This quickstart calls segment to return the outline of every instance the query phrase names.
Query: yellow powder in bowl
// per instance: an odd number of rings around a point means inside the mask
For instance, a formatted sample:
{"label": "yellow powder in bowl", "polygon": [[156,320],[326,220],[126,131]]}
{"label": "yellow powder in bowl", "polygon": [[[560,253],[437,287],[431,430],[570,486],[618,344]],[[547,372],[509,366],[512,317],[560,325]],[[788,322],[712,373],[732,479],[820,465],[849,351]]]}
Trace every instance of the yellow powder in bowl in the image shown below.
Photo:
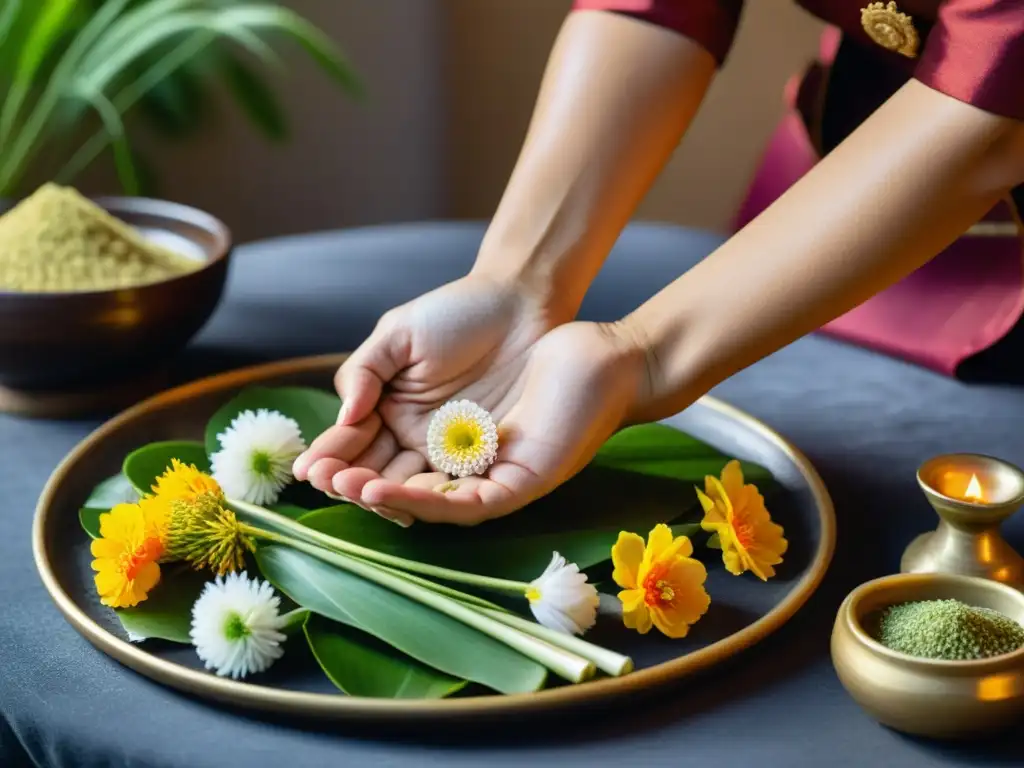
{"label": "yellow powder in bowl", "polygon": [[109,290],[155,283],[197,270],[205,264],[149,243],[133,229],[72,189],[47,183],[0,218],[0,291],[36,293],[58,293]]}

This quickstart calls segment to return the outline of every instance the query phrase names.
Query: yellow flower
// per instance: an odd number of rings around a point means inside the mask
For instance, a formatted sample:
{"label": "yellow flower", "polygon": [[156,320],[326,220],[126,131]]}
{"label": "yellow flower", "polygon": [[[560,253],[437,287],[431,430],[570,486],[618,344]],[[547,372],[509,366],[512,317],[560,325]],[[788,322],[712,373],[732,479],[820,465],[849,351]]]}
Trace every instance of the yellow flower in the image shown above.
{"label": "yellow flower", "polygon": [[193,500],[198,496],[205,493],[213,493],[219,496],[224,496],[220,486],[211,476],[200,471],[193,465],[187,465],[175,458],[171,460],[171,468],[167,470],[158,478],[152,488],[153,494],[168,500],[181,499]]}
{"label": "yellow flower", "polygon": [[646,635],[652,625],[671,638],[685,638],[691,625],[697,622],[706,611],[710,603],[710,598],[703,586],[706,578],[706,570],[702,563],[690,557],[694,549],[687,536],[674,537],[668,525],[658,524],[649,534],[646,546],[642,537],[634,533],[620,532],[617,542],[612,549],[613,579],[623,589],[618,595],[623,607],[624,625]]}
{"label": "yellow flower", "polygon": [[725,567],[732,574],[739,575],[748,570],[764,581],[776,574],[773,566],[780,564],[788,545],[781,526],[773,522],[765,506],[763,498],[754,485],[746,484],[738,461],[732,460],[723,469],[720,480],[711,476],[705,477],[705,492],[695,489],[705,514],[701,524],[704,530],[718,534],[721,545]]}
{"label": "yellow flower", "polygon": [[96,571],[95,582],[102,603],[115,608],[132,607],[144,600],[160,579],[159,561],[164,549],[161,540],[155,536],[141,506],[137,504],[120,504],[100,516],[100,537],[91,542],[91,552],[94,558],[92,568]]}
{"label": "yellow flower", "polygon": [[138,502],[144,511],[153,534],[159,537],[165,548],[165,554],[173,556],[168,551],[167,543],[168,527],[170,523],[172,506],[176,501],[183,500],[191,502],[210,494],[221,500],[224,494],[217,482],[209,475],[198,470],[195,466],[185,464],[175,458],[171,460],[171,467],[158,477],[152,488],[153,494],[145,496]]}

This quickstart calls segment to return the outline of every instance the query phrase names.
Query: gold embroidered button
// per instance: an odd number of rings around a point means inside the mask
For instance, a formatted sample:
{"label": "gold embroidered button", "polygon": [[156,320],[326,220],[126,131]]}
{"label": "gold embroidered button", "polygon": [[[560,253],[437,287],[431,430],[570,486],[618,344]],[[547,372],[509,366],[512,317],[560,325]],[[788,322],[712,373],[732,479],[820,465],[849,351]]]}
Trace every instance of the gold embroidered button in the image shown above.
{"label": "gold embroidered button", "polygon": [[919,38],[910,16],[899,11],[895,2],[873,2],[861,10],[861,19],[864,30],[873,41],[885,48],[911,58],[917,57]]}

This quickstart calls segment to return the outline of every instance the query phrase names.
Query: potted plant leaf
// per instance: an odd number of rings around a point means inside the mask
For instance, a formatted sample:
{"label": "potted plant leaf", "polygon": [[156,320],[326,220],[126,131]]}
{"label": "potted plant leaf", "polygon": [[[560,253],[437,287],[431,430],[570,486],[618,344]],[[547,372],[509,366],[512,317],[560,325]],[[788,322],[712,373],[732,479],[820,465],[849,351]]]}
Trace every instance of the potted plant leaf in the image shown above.
{"label": "potted plant leaf", "polygon": [[297,42],[349,97],[362,94],[357,80],[337,45],[311,22],[281,4],[238,0],[4,0],[0,12],[0,198],[20,197],[27,174],[45,163],[45,172],[61,183],[70,183],[109,148],[112,152],[120,183],[126,195],[145,194],[150,180],[147,164],[129,140],[126,119],[139,116],[168,136],[187,137],[197,132],[211,104],[210,93],[218,84],[225,87],[257,130],[273,141],[287,137],[285,114],[260,70],[282,65],[273,44],[284,38]]}

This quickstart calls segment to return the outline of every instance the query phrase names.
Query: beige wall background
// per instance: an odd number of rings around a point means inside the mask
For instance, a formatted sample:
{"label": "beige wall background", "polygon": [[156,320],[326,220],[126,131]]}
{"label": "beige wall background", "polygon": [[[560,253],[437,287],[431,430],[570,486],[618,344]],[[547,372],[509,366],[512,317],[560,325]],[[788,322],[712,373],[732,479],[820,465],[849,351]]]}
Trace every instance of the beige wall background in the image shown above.
{"label": "beige wall background", "polygon": [[[418,219],[490,217],[518,154],[549,49],[572,2],[568,0],[293,0],[287,3],[314,21],[344,48],[368,86],[370,102],[358,106],[345,99],[298,49],[286,48],[287,73],[275,78],[291,118],[294,140],[285,147],[267,145],[227,105],[198,140],[179,146],[162,144],[156,157],[163,196],[209,209],[229,223],[239,241],[311,230]],[[788,0],[748,1],[736,42],[696,121],[671,162],[638,211],[637,217],[721,230],[728,226],[766,141],[781,114],[781,92],[786,79],[814,56],[821,24]],[[88,179],[89,191],[111,191],[111,175],[100,167]]]}
{"label": "beige wall background", "polygon": [[[815,55],[822,24],[788,0],[760,0],[747,3],[734,47],[681,146],[637,212],[637,218],[673,222],[691,226],[724,230],[738,206],[765,144],[781,115],[784,82]],[[525,133],[548,51],[569,8],[572,0],[447,0],[448,82],[452,93],[449,155],[452,201],[456,216],[487,217],[494,210]]]}

